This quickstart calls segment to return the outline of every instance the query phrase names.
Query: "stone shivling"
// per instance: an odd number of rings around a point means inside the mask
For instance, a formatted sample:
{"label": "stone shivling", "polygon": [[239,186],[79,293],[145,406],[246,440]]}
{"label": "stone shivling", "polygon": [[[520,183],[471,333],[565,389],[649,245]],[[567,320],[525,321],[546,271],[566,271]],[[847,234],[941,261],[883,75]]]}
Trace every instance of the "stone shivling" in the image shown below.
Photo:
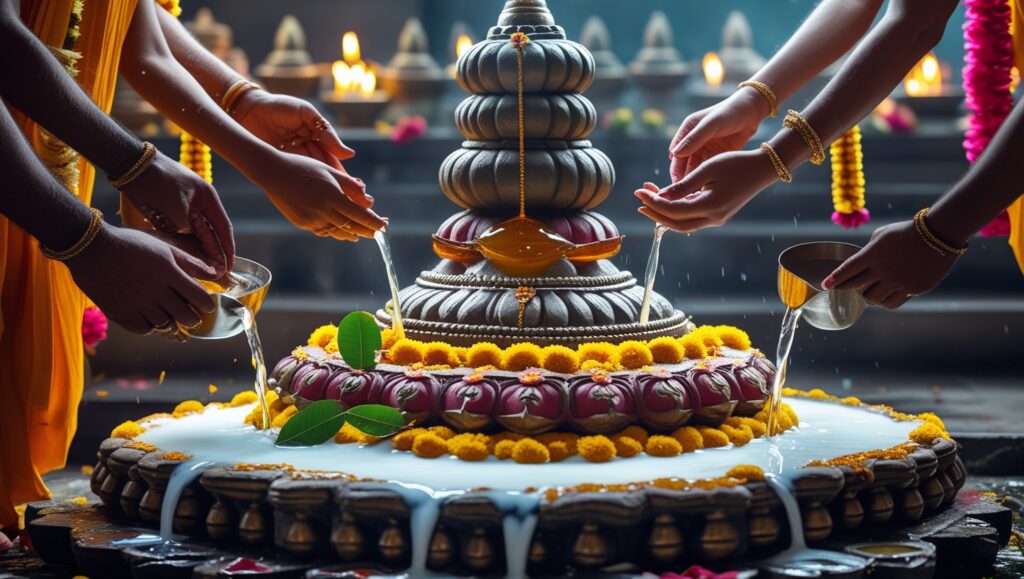
{"label": "stone shivling", "polygon": [[[447,219],[432,238],[439,263],[373,316],[383,330],[381,362],[371,369],[352,369],[339,354],[338,328],[325,325],[276,365],[270,377],[270,429],[264,431],[255,393],[238,394],[229,404],[183,402],[173,412],[123,423],[101,444],[90,484],[105,506],[101,531],[73,539],[94,549],[77,564],[98,577],[121,548],[110,540],[129,538],[127,559],[170,575],[217,576],[241,554],[253,554],[280,576],[339,577],[348,568],[421,576],[556,576],[619,565],[641,570],[677,570],[691,563],[749,565],[808,543],[815,546],[873,528],[913,524],[953,503],[967,476],[956,445],[934,414],[913,416],[816,391],[787,391],[777,436],[767,437],[765,404],[777,370],[737,327],[696,326],[661,295],[653,295],[649,323],[639,323],[644,291],[632,274],[611,264],[622,238],[612,220],[594,211],[614,186],[614,167],[586,138],[595,127],[598,112],[582,94],[594,79],[596,62],[586,48],[567,39],[542,0],[508,0],[496,26],[457,61],[457,81],[471,95],[457,108],[456,123],[467,141],[440,166],[440,189],[464,211]],[[379,403],[401,410],[409,427],[387,440],[374,439],[347,425],[323,445],[295,448],[276,447],[272,434],[300,410],[325,399],[347,407]],[[130,542],[143,531],[106,523],[112,519],[153,529],[164,518],[161,536],[177,533],[206,549],[178,556],[165,544],[154,552]],[[32,533],[44,559],[64,556],[43,546],[69,541],[64,523],[34,511]],[[405,332],[392,317],[401,313]]]}

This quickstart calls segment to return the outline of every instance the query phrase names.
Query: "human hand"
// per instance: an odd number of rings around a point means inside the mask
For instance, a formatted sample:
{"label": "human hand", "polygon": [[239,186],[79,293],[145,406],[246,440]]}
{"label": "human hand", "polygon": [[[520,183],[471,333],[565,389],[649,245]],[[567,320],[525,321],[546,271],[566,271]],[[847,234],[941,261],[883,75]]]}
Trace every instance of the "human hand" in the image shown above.
{"label": "human hand", "polygon": [[[207,261],[221,276],[232,269],[235,258],[235,248],[231,223],[213,186],[187,168],[158,152],[147,169],[122,189],[128,200],[154,228],[165,233],[193,235],[199,243]],[[132,227],[144,228],[145,224],[126,219],[126,224]]]}
{"label": "human hand", "polygon": [[707,160],[719,154],[741,149],[756,132],[762,120],[770,111],[763,97],[752,89],[740,89],[725,100],[688,116],[678,130],[669,147],[670,173],[673,181],[680,181]]}
{"label": "human hand", "polygon": [[375,232],[386,227],[387,221],[372,211],[373,198],[365,193],[365,186],[362,181],[322,163],[303,156],[286,153],[278,153],[270,162],[261,164],[252,178],[257,185],[264,189],[276,207],[293,225],[322,237],[332,237],[339,240],[356,241],[358,237],[372,238]]}
{"label": "human hand", "polygon": [[173,247],[142,231],[105,225],[90,245],[80,254],[66,262],[77,285],[109,318],[131,332],[145,334],[156,330],[168,337],[179,337],[178,326],[193,327],[200,322],[200,312],[212,312],[214,301],[193,278],[216,279],[219,272],[178,248]]}
{"label": "human hand", "polygon": [[252,134],[277,149],[306,156],[322,162],[338,170],[343,170],[339,160],[350,159],[356,152],[344,145],[333,128],[313,106],[306,101],[290,96],[270,93],[262,90],[250,90],[242,94],[237,100],[231,113],[234,118]]}
{"label": "human hand", "polygon": [[676,231],[691,233],[705,228],[723,225],[737,212],[762,190],[779,179],[768,157],[761,150],[725,153],[709,160],[677,183],[659,191],[657,186],[648,183],[634,193],[645,204],[637,211],[653,220]]}
{"label": "human hand", "polygon": [[896,309],[913,297],[930,291],[945,278],[958,256],[950,253],[941,254],[924,242],[911,220],[887,225],[876,229],[867,245],[843,263],[822,282],[824,289],[856,289],[861,291],[869,303],[882,305],[889,309]]}

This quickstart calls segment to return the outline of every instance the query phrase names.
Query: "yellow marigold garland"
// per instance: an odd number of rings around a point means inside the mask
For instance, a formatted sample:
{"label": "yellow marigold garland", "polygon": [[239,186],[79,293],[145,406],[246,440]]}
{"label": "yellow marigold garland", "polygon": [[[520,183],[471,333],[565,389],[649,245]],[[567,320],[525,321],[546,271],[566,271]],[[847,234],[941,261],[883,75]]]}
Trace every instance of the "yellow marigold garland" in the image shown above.
{"label": "yellow marigold garland", "polygon": [[870,219],[870,214],[865,207],[865,179],[863,169],[863,157],[861,143],[861,132],[859,126],[854,126],[830,146],[832,173],[832,192],[834,211],[831,217],[832,221],[847,229],[859,227]]}

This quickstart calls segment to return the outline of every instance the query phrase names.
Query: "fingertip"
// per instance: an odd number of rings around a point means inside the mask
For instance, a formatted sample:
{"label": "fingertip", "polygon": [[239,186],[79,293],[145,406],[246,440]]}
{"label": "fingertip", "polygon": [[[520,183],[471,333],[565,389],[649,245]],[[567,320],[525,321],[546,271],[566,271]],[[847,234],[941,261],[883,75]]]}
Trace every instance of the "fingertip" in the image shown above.
{"label": "fingertip", "polygon": [[835,273],[831,274],[822,281],[822,287],[827,290],[831,290],[835,285]]}

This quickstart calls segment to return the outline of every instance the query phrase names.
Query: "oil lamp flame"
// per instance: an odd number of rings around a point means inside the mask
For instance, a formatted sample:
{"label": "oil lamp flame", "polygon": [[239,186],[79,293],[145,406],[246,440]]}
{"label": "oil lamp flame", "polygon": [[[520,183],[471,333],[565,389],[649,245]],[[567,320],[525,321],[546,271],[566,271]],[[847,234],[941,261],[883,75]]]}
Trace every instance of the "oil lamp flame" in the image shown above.
{"label": "oil lamp flame", "polygon": [[346,93],[352,84],[352,72],[350,67],[343,61],[338,60],[332,64],[331,70],[334,81],[334,92],[336,96],[340,96]]}
{"label": "oil lamp flame", "polygon": [[361,62],[361,52],[358,37],[355,32],[350,31],[343,34],[342,45],[342,52],[344,61],[350,65],[352,65]]}
{"label": "oil lamp flame", "polygon": [[456,42],[455,53],[456,51],[456,59],[461,58],[474,44],[472,38],[467,34],[461,34],[458,38]]}
{"label": "oil lamp flame", "polygon": [[702,65],[704,76],[708,86],[712,89],[717,89],[721,87],[724,75],[724,68],[721,60],[715,52],[708,52],[703,58]]}
{"label": "oil lamp flame", "polygon": [[915,97],[937,96],[942,93],[943,79],[942,66],[934,53],[928,53],[917,63],[904,80],[904,89],[908,96]]}
{"label": "oil lamp flame", "polygon": [[360,87],[360,91],[363,97],[368,99],[372,97],[376,88],[376,74],[371,70],[365,73],[362,78]]}

